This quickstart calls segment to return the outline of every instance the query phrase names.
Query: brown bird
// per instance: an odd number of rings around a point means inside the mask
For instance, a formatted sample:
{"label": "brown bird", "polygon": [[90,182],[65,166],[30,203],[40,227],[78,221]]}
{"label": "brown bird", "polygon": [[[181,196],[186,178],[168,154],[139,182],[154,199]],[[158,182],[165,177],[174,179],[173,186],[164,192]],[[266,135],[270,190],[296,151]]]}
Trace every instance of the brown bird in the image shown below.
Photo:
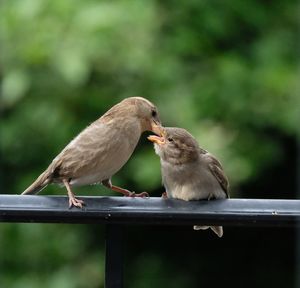
{"label": "brown bird", "polygon": [[[160,156],[162,180],[167,193],[162,196],[180,199],[187,201],[193,200],[229,198],[228,186],[228,180],[219,161],[212,155],[205,150],[199,147],[198,143],[192,135],[184,129],[170,127],[164,129],[161,136],[149,136],[148,139],[154,143],[156,153]],[[195,230],[211,228],[220,238],[223,234],[223,228],[220,226],[200,226],[194,225]]]}
{"label": "brown bird", "polygon": [[51,183],[55,183],[66,186],[69,198],[69,207],[73,205],[82,208],[83,200],[76,199],[71,189],[71,186],[101,183],[105,186],[126,196],[147,196],[146,191],[140,194],[136,194],[125,189],[112,185],[111,178],[127,161],[133,152],[137,144],[142,133],[149,130],[161,136],[161,125],[157,109],[151,102],[144,98],[140,97],[131,97],[125,99],[111,108],[101,117],[86,128],[64,148],[60,154],[58,154],[49,166],[22,194],[35,194]]}

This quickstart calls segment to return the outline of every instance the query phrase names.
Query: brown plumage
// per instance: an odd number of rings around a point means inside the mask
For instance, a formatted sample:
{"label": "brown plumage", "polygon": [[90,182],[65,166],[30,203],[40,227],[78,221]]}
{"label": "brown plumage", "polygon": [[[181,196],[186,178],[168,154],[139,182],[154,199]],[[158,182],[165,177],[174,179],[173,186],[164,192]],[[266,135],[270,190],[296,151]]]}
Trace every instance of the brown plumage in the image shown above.
{"label": "brown plumage", "polygon": [[[198,143],[192,135],[184,129],[180,128],[175,128],[169,127],[164,129],[161,137],[155,136],[149,136],[148,139],[155,143],[155,151],[160,157],[162,178],[166,191],[167,197],[181,199],[187,201],[192,200],[229,198],[228,185],[228,180],[219,161],[212,155],[205,150],[199,147]],[[194,225],[195,230],[211,228],[220,238],[223,234],[223,230],[221,226],[200,226]]]}
{"label": "brown plumage", "polygon": [[156,107],[149,101],[141,97],[131,97],[125,99],[111,108],[101,117],[86,128],[63,149],[44,172],[21,194],[35,194],[51,183],[56,183],[64,185],[68,192],[70,206],[75,206],[82,207],[83,201],[76,199],[71,189],[73,185],[85,185],[97,183],[101,183],[114,191],[120,192],[127,196],[144,196],[148,193],[136,194],[111,184],[111,177],[127,162],[134,150],[142,133],[147,130],[152,131],[157,134],[161,134],[160,121]]}

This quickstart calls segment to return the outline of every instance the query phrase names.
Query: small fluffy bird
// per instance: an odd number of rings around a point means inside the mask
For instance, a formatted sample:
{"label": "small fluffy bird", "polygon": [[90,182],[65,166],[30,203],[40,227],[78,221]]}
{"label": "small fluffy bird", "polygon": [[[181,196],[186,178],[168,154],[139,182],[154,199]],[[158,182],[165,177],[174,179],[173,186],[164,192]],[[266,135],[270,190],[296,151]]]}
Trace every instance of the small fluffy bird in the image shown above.
{"label": "small fluffy bird", "polygon": [[140,194],[136,194],[125,189],[112,185],[111,178],[128,160],[133,152],[138,142],[141,135],[144,131],[151,131],[156,134],[161,135],[161,125],[157,109],[151,102],[144,98],[140,97],[131,97],[125,99],[111,108],[101,117],[86,128],[63,149],[44,172],[21,194],[35,194],[51,183],[55,183],[66,186],[69,198],[69,207],[75,206],[82,208],[83,200],[76,199],[71,189],[71,186],[101,183],[105,186],[126,196],[147,196],[146,191]]}
{"label": "small fluffy bird", "polygon": [[[193,200],[229,198],[228,187],[229,185],[228,180],[219,161],[212,155],[200,147],[194,137],[184,129],[180,128],[166,127],[160,136],[151,135],[147,138],[154,143],[155,152],[159,155],[161,164],[162,180],[166,193],[165,197],[180,199],[187,201]],[[221,238],[223,234],[223,226],[196,226],[195,224],[194,229],[197,230],[211,228]]]}

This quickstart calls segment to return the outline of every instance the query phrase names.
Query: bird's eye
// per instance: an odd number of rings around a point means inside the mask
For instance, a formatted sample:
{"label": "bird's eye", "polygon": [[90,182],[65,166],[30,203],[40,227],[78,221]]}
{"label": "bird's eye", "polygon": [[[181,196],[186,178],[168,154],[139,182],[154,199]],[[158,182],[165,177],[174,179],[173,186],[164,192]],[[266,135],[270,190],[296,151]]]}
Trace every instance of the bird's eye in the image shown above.
{"label": "bird's eye", "polygon": [[152,117],[156,117],[157,115],[157,113],[154,109],[152,112]]}
{"label": "bird's eye", "polygon": [[169,142],[173,142],[173,139],[169,137],[168,140]]}

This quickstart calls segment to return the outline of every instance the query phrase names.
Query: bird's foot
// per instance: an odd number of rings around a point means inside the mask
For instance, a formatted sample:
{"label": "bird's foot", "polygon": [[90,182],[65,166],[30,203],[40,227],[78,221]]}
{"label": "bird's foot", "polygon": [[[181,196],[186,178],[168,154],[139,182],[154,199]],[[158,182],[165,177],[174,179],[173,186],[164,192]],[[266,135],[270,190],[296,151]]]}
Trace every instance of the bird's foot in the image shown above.
{"label": "bird's foot", "polygon": [[71,207],[74,206],[82,209],[84,204],[84,201],[82,200],[80,200],[76,198],[73,196],[74,197],[69,197],[69,208],[73,208]]}
{"label": "bird's foot", "polygon": [[84,206],[84,201],[82,200],[76,199],[74,194],[71,189],[70,185],[69,180],[65,179],[62,179],[62,181],[66,188],[68,193],[69,201],[69,208],[70,208],[74,205],[76,207],[82,208],[83,204]]}
{"label": "bird's foot", "polygon": [[125,198],[126,197],[130,197],[134,198],[136,197],[149,198],[149,194],[146,192],[139,193],[135,193],[134,191],[132,192],[127,190],[127,193],[124,193]]}
{"label": "bird's foot", "polygon": [[138,193],[127,191],[131,194],[127,195],[124,196],[132,197],[136,197],[149,198],[149,194],[146,192],[139,193],[137,194]]}
{"label": "bird's foot", "polygon": [[161,196],[162,199],[168,199],[168,197],[167,192],[163,192]]}
{"label": "bird's foot", "polygon": [[148,198],[149,196],[150,195],[146,192],[138,193],[132,192],[126,189],[113,185],[111,185],[111,183],[102,181],[103,185],[104,185],[113,190],[114,191],[122,193],[125,197],[144,197]]}

